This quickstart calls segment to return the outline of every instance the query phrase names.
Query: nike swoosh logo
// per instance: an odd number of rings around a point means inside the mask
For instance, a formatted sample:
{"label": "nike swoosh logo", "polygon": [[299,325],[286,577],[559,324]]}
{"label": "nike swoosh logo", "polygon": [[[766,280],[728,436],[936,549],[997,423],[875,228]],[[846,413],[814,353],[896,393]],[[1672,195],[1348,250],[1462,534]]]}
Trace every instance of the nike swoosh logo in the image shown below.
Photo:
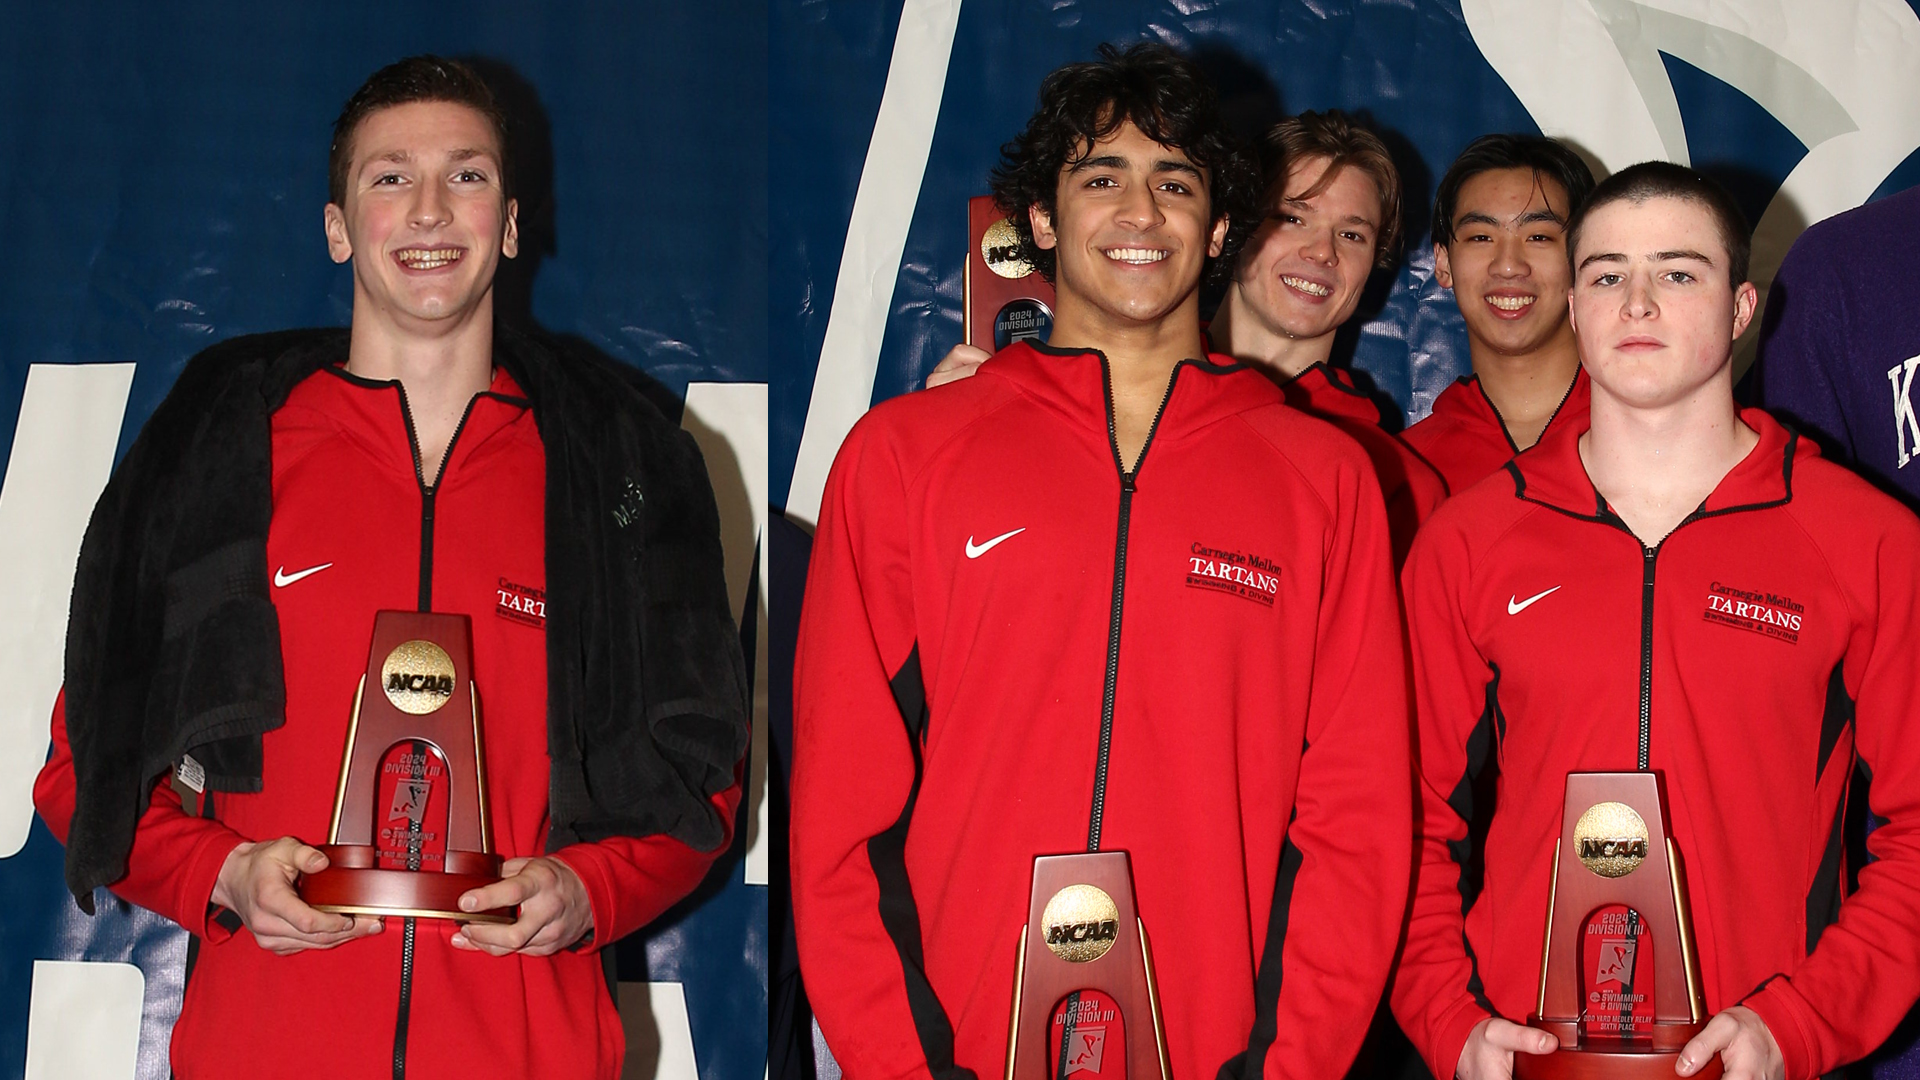
{"label": "nike swoosh logo", "polygon": [[966,556],[970,559],[976,559],[985,553],[1006,540],[1026,530],[1022,527],[993,538],[983,544],[976,545],[970,535],[966,544]]}
{"label": "nike swoosh logo", "polygon": [[289,574],[285,572],[284,566],[277,569],[272,582],[277,587],[284,587],[299,581],[334,565],[332,561]]}
{"label": "nike swoosh logo", "polygon": [[1552,593],[1557,591],[1563,586],[1555,586],[1523,601],[1516,601],[1511,595],[1507,608],[1508,615],[1515,615]]}

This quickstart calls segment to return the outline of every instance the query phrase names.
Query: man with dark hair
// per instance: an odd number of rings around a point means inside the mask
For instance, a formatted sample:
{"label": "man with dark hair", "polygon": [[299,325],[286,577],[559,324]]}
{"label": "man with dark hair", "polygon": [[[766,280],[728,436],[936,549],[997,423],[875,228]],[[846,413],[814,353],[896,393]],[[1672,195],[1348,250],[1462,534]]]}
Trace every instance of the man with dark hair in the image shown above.
{"label": "man with dark hair", "polygon": [[498,182],[509,203],[515,199],[508,124],[490,89],[474,70],[463,63],[422,55],[391,65],[363,84],[345,104],[334,123],[328,158],[329,202],[336,206],[344,206],[353,162],[354,137],[363,122],[374,113],[389,107],[421,102],[439,102],[465,106],[485,123],[499,152],[501,171]]}
{"label": "man with dark hair", "polygon": [[1494,134],[1475,139],[1448,168],[1437,190],[1432,224],[1436,281],[1453,291],[1467,328],[1473,374],[1459,379],[1437,398],[1429,415],[1407,429],[1403,439],[1441,474],[1454,495],[1496,471],[1513,455],[1534,445],[1549,430],[1585,422],[1588,394],[1563,300],[1568,284],[1564,229],[1593,186],[1587,165],[1561,142],[1534,135]]}
{"label": "man with dark hair", "polygon": [[[1748,233],[1732,196],[1697,172],[1669,163],[1645,163],[1603,181],[1570,225],[1571,319],[1592,388],[1591,422],[1553,432],[1496,477],[1447,502],[1422,530],[1403,576],[1419,705],[1422,822],[1412,918],[1393,996],[1396,1014],[1437,1075],[1507,1077],[1515,1054],[1553,1051],[1553,1036],[1521,1025],[1536,1001],[1550,884],[1547,866],[1562,823],[1563,776],[1574,771],[1658,770],[1668,801],[1668,830],[1682,857],[1710,1023],[1680,1051],[1678,1075],[1694,1075],[1717,1053],[1730,1078],[1814,1078],[1872,1051],[1920,993],[1920,741],[1909,737],[1920,689],[1919,521],[1758,409],[1738,410],[1731,394],[1731,345],[1752,319],[1757,292],[1745,279]],[[1888,820],[1867,842],[1876,860],[1845,902],[1841,834],[1848,781],[1858,761],[1874,774],[1872,811]],[[1500,776],[1477,890],[1461,876],[1476,807],[1470,793],[1489,766]]]}
{"label": "man with dark hair", "polygon": [[[1378,404],[1355,386],[1350,374],[1329,364],[1336,332],[1352,316],[1371,271],[1391,265],[1399,244],[1401,192],[1399,174],[1381,140],[1342,111],[1304,112],[1273,127],[1263,142],[1264,215],[1251,237],[1207,332],[1211,347],[1262,369],[1281,386],[1288,403],[1333,424],[1361,444],[1373,462],[1386,504],[1396,566],[1403,557],[1419,524],[1446,495],[1439,474],[1384,428]],[[968,376],[989,354],[964,343],[951,350],[926,380],[929,387]]]}
{"label": "man with dark hair", "polygon": [[[173,919],[193,933],[185,1000],[170,1046],[180,1077],[617,1076],[624,1044],[599,952],[693,889],[730,836],[746,734],[743,665],[723,585],[715,506],[696,447],[647,403],[630,372],[558,355],[494,324],[493,274],[518,245],[499,111],[473,71],[437,57],[412,57],[374,74],[336,124],[327,249],[354,272],[351,328],[234,338],[192,360],[118,468],[93,515],[76,572],[63,694],[35,802],[67,849],[67,883],[87,911],[99,884]],[[484,808],[505,879],[462,894],[460,910],[517,909],[510,925],[346,915],[308,907],[297,883],[323,868],[355,685],[364,673],[375,613],[385,608],[467,614],[487,753]]]}
{"label": "man with dark hair", "polygon": [[[1203,351],[1196,291],[1209,261],[1224,273],[1247,222],[1253,169],[1228,148],[1210,91],[1194,65],[1159,45],[1138,45],[1051,73],[1025,133],[1006,147],[994,194],[1021,220],[1058,292],[1051,344],[1016,343],[986,362],[974,378],[878,404],[850,433],[829,478],[814,549],[797,668],[792,864],[800,961],[821,1029],[849,1076],[1003,1076],[1017,953],[1036,856],[1115,848],[1129,852],[1139,912],[1149,933],[1173,1076],[1338,1077],[1354,1055],[1381,989],[1403,911],[1409,783],[1403,664],[1381,500],[1367,459],[1348,438],[1287,406],[1262,374]],[[1149,1016],[1125,1017],[1127,1039],[1151,1038]]]}

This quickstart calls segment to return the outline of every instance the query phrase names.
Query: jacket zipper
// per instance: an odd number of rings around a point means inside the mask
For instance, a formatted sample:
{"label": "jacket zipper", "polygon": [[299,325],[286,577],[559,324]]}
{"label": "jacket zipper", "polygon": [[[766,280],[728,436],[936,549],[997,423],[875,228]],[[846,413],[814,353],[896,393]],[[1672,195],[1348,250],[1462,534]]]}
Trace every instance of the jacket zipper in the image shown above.
{"label": "jacket zipper", "polygon": [[1184,362],[1177,364],[1169,376],[1169,381],[1132,470],[1125,469],[1118,446],[1110,367],[1103,353],[1101,358],[1110,445],[1121,484],[1117,524],[1115,562],[1110,604],[1109,637],[1095,778],[1088,834],[1087,851],[1099,851],[1119,665],[1126,562],[1132,503],[1137,484],[1137,479]]}
{"label": "jacket zipper", "polygon": [[1643,564],[1639,720],[1637,750],[1637,769],[1644,771],[1650,767],[1650,747],[1655,575],[1656,560],[1661,544],[1649,548],[1642,544]]}
{"label": "jacket zipper", "polygon": [[[418,611],[427,612],[432,608],[432,558],[436,493],[461,433],[480,395],[470,398],[443,453],[439,468],[430,484],[425,478],[421,453],[409,403],[403,386],[395,382],[413,461],[414,474],[422,499]],[[403,919],[402,958],[393,1052],[393,1080],[405,1080],[413,970],[416,947],[416,919],[410,916]]]}
{"label": "jacket zipper", "polygon": [[[1496,419],[1498,425],[1511,450],[1516,456],[1523,451],[1517,445],[1503,416],[1487,394],[1482,383],[1476,378],[1475,383]],[[1576,369],[1575,376],[1543,426],[1535,441],[1535,446],[1543,438],[1571,396],[1572,391],[1579,378],[1579,373]]]}

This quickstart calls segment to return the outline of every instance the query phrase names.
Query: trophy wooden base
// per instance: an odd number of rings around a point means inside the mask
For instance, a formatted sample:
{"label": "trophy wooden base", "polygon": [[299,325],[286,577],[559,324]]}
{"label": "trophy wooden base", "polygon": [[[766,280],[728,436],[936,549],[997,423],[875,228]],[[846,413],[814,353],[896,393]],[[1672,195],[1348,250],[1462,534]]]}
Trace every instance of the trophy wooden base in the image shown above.
{"label": "trophy wooden base", "polygon": [[468,912],[459,909],[458,900],[464,892],[500,881],[501,858],[493,854],[447,851],[445,872],[377,868],[377,849],[366,845],[320,845],[329,860],[329,868],[301,878],[300,891],[305,902],[317,910],[346,914],[449,919],[464,922],[507,924],[516,921],[513,908]]}
{"label": "trophy wooden base", "polygon": [[[1514,1054],[1514,1080],[1665,1080],[1676,1076],[1675,1067],[1685,1045],[1706,1026],[1705,1022],[1653,1023],[1647,1050],[1605,1048],[1592,1042],[1581,1047],[1577,1022],[1549,1021],[1531,1016],[1527,1025],[1554,1034],[1561,1047],[1550,1055]],[[1695,1076],[1696,1080],[1715,1080],[1723,1074],[1723,1066],[1717,1054]]]}
{"label": "trophy wooden base", "polygon": [[[1639,1052],[1563,1049],[1547,1055],[1515,1054],[1514,1080],[1668,1080],[1675,1077],[1680,1050]],[[1723,1074],[1722,1064],[1717,1054],[1694,1076],[1699,1080],[1718,1080]]]}

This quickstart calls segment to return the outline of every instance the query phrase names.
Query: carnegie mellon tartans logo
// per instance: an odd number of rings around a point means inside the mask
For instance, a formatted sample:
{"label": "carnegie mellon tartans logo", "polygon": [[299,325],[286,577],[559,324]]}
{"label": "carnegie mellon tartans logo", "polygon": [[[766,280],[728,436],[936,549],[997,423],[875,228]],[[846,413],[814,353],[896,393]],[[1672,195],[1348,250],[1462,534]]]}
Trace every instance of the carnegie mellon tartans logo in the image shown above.
{"label": "carnegie mellon tartans logo", "polygon": [[1705,621],[1746,630],[1789,643],[1797,644],[1805,613],[1805,607],[1789,597],[1768,591],[1741,589],[1715,581],[1710,584],[1703,616]]}
{"label": "carnegie mellon tartans logo", "polygon": [[1238,549],[1215,547],[1196,540],[1190,546],[1185,559],[1185,584],[1190,587],[1236,596],[1271,608],[1277,597],[1281,568],[1270,559]]}
{"label": "carnegie mellon tartans logo", "polygon": [[532,627],[544,629],[546,613],[546,593],[544,588],[517,583],[501,576],[497,582],[497,599],[496,614],[505,619]]}

